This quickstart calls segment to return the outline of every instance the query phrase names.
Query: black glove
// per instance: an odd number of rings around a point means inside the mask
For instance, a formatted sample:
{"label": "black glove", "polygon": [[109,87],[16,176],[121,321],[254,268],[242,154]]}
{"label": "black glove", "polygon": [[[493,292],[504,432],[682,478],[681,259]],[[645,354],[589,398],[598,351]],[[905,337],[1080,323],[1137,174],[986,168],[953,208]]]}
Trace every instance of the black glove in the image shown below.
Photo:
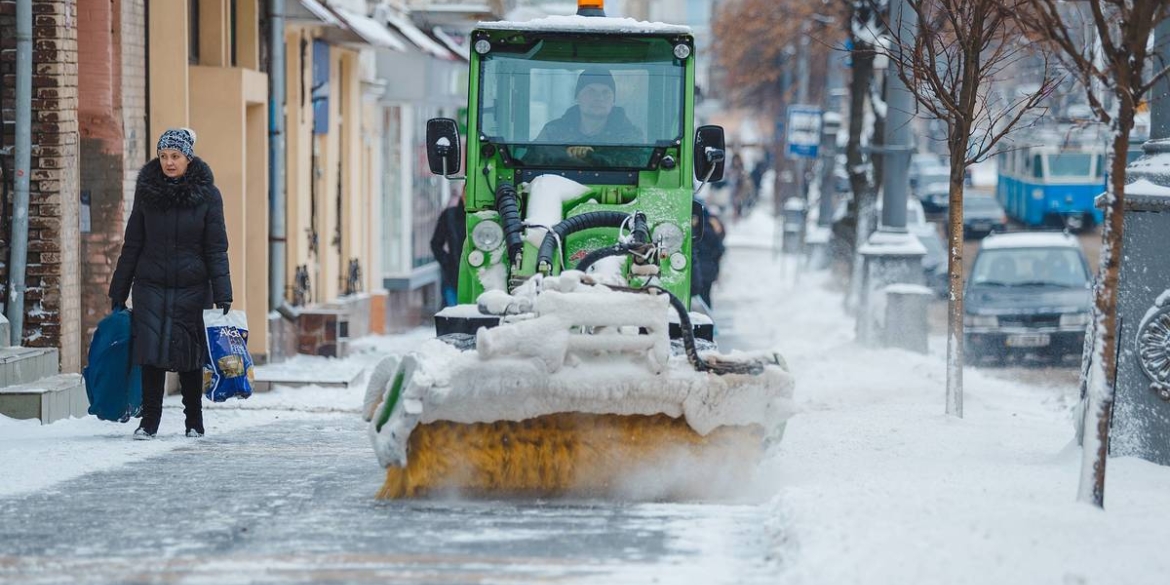
{"label": "black glove", "polygon": [[123,301],[112,300],[111,311],[116,312],[121,310],[125,310],[126,308],[125,302]]}
{"label": "black glove", "polygon": [[222,309],[223,314],[226,315],[230,310],[231,304],[230,302],[226,303],[217,303],[217,306]]}

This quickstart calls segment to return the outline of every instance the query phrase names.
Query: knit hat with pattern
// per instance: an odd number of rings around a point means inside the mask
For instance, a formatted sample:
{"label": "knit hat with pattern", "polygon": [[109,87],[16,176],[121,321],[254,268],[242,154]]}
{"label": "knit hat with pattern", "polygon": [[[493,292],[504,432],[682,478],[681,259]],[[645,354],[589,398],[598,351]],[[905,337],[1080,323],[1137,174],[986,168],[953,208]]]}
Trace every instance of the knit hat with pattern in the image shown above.
{"label": "knit hat with pattern", "polygon": [[183,153],[189,159],[194,156],[194,146],[196,139],[195,132],[188,128],[179,128],[177,129],[168,129],[160,136],[156,149],[159,154],[164,150],[169,149],[177,150]]}

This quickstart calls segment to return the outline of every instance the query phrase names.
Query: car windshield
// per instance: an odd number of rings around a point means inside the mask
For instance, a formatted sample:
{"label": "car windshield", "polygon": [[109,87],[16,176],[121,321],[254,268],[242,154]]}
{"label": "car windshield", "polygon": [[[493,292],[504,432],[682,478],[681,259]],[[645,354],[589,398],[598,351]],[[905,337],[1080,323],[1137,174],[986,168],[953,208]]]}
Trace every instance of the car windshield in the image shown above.
{"label": "car windshield", "polygon": [[1003,248],[982,250],[978,254],[971,272],[970,282],[974,286],[1055,286],[1072,288],[1087,286],[1088,274],[1081,255],[1078,250],[1070,248],[1038,247],[1034,248]]}
{"label": "car windshield", "polygon": [[675,58],[670,40],[657,38],[608,39],[603,44],[594,39],[539,38],[513,50],[502,43],[480,59],[480,132],[491,142],[504,146],[516,166],[596,168],[647,168],[656,147],[676,145],[682,136],[685,69],[683,62]]}

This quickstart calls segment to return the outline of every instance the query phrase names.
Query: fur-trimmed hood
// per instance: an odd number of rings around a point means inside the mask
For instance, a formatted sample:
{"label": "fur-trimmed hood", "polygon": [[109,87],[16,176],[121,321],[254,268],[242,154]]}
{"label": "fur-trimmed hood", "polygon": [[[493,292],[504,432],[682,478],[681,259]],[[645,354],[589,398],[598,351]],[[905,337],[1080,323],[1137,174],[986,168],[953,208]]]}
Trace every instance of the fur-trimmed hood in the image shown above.
{"label": "fur-trimmed hood", "polygon": [[190,208],[195,207],[206,201],[211,200],[215,191],[213,174],[209,166],[200,157],[193,157],[190,162],[185,174],[177,180],[169,180],[162,170],[160,161],[156,158],[147,163],[139,172],[136,185],[136,197],[140,203],[149,208],[157,210],[172,208]]}

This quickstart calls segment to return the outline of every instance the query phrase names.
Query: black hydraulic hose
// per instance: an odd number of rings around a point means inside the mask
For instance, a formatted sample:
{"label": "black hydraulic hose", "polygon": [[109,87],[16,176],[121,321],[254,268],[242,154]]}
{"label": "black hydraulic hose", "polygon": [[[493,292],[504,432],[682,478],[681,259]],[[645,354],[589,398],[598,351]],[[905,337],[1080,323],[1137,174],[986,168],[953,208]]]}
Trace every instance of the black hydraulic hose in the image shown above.
{"label": "black hydraulic hose", "polygon": [[563,243],[568,235],[591,228],[604,227],[620,228],[629,219],[629,214],[616,211],[594,211],[577,215],[564,220],[553,226],[545,235],[540,246],[537,259],[537,269],[547,274],[552,268],[552,258],[556,250],[558,238]]}
{"label": "black hydraulic hose", "polygon": [[686,307],[678,297],[666,289],[652,285],[639,290],[655,291],[659,294],[667,295],[671,305],[678,314],[683,343],[686,355],[696,371],[713,373],[718,375],[731,374],[744,374],[759,375],[763,370],[763,365],[755,362],[733,362],[709,364],[698,353],[694,336],[693,327]]}
{"label": "black hydraulic hose", "polygon": [[575,269],[583,272],[603,258],[630,253],[630,251],[650,243],[650,232],[645,214],[641,212],[636,212],[633,219],[633,228],[631,234],[631,243],[627,244],[619,242],[611,246],[594,250],[587,255],[576,265]]}
{"label": "black hydraulic hose", "polygon": [[520,215],[519,204],[515,188],[509,182],[503,182],[496,188],[496,208],[499,213],[505,236],[509,260],[514,263],[523,251],[523,227]]}
{"label": "black hydraulic hose", "polygon": [[646,217],[644,213],[640,212],[636,212],[634,217],[632,233],[631,234],[632,240],[635,245],[642,244],[649,244],[651,236]]}
{"label": "black hydraulic hose", "polygon": [[601,248],[594,250],[588,254],[576,265],[575,269],[584,272],[595,263],[603,258],[627,254],[631,248],[627,245],[622,243],[618,243],[611,246]]}

